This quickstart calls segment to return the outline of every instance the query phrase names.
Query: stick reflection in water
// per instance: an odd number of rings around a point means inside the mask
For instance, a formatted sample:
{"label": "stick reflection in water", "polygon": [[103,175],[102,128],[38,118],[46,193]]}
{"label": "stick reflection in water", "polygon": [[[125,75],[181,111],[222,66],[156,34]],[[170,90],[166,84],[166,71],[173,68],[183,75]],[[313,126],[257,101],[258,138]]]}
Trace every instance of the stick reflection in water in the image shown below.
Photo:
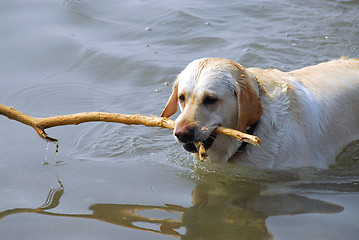
{"label": "stick reflection in water", "polygon": [[[51,189],[44,204],[37,208],[17,208],[0,212],[0,220],[12,214],[29,213],[60,217],[66,217],[98,220],[128,228],[173,236],[182,239],[267,239],[272,237],[267,228],[265,221],[269,216],[291,215],[309,213],[340,213],[344,208],[338,205],[293,194],[283,194],[263,195],[259,186],[252,183],[232,183],[228,184],[198,184],[192,192],[192,201],[193,205],[189,207],[167,204],[160,206],[124,204],[94,204],[88,208],[94,212],[90,214],[76,214],[56,213],[49,211],[59,206],[64,189],[61,183],[59,188]],[[173,215],[179,216],[173,220]],[[157,215],[153,217],[147,215]]]}

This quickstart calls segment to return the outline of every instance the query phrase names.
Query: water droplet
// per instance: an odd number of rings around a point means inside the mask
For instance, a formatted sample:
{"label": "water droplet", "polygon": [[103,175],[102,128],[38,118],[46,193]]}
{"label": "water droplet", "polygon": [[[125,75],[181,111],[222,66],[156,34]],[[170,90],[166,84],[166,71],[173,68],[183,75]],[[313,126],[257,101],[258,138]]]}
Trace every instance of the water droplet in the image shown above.
{"label": "water droplet", "polygon": [[[49,146],[49,142],[47,142],[46,148],[46,152],[44,161],[43,161],[42,165],[46,165],[50,163],[47,161],[48,159],[48,154]],[[47,164],[44,164],[45,163]]]}

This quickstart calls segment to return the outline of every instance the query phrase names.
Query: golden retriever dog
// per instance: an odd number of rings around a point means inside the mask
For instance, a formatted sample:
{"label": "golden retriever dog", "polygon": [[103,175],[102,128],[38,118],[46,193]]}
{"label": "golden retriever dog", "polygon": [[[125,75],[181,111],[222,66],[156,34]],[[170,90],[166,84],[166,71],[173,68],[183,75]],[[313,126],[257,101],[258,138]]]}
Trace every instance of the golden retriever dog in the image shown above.
{"label": "golden retriever dog", "polygon": [[[359,60],[343,58],[289,72],[284,72],[274,69],[244,68],[239,64],[230,60],[219,58],[203,58],[191,62],[178,76],[174,84],[173,91],[166,106],[162,112],[162,116],[169,117],[176,113],[178,102],[181,112],[175,122],[174,135],[187,151],[193,152],[198,158],[193,142],[200,141],[204,143],[210,162],[236,162],[261,168],[272,169],[284,169],[311,166],[319,168],[327,168],[335,162],[335,157],[346,145],[355,140],[359,139]],[[222,126],[235,129],[258,136],[262,142],[260,147],[248,145],[228,136],[217,135],[213,132],[218,126]]]}

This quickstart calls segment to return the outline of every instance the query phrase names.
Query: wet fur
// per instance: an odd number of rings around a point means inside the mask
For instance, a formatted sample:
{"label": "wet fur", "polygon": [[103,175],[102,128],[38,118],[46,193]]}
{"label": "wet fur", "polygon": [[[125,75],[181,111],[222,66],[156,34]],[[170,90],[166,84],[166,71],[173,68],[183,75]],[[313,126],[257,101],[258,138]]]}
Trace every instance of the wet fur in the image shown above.
{"label": "wet fur", "polygon": [[[219,125],[244,131],[251,124],[258,120],[258,125],[254,133],[262,142],[261,147],[249,146],[244,153],[237,153],[240,142],[229,137],[219,135],[215,140],[212,146],[207,152],[211,161],[220,162],[233,161],[262,168],[275,169],[282,169],[306,166],[325,168],[334,163],[336,154],[346,145],[352,141],[359,139],[359,61],[355,59],[347,59],[343,58],[289,72],[284,72],[274,69],[244,68],[239,64],[229,60],[218,58],[206,58],[192,61],[179,75],[174,85],[173,92],[162,114],[167,117],[173,115],[177,110],[178,96],[186,95],[186,102],[180,102],[181,113],[176,120],[175,132],[181,130],[186,131],[189,126],[195,129],[195,140],[204,140]],[[203,99],[210,94],[216,96],[219,100],[217,106],[206,106]]]}

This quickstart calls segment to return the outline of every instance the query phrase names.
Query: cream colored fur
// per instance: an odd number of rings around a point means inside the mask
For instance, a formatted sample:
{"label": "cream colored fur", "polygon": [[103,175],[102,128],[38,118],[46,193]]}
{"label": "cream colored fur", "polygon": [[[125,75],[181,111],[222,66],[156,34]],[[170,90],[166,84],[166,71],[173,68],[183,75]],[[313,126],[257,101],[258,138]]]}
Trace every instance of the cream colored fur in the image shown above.
{"label": "cream colored fur", "polygon": [[[307,166],[326,168],[333,164],[336,156],[344,146],[353,141],[359,139],[359,60],[343,58],[289,72],[284,72],[274,69],[244,68],[239,64],[229,60],[217,58],[206,58],[193,61],[180,73],[175,83],[173,92],[161,116],[169,117],[177,111],[177,102],[180,97],[186,101],[180,101],[181,113],[176,120],[176,127],[174,132],[185,131],[191,125],[195,130],[195,141],[206,139],[215,128],[220,125],[245,131],[248,126],[258,120],[254,135],[258,136],[262,142],[260,147],[248,145],[246,151],[241,153],[236,152],[241,142],[226,136],[218,135],[213,144],[207,151],[210,160],[216,162],[232,161],[267,169],[283,169]],[[209,96],[218,100],[213,104],[206,104],[204,99]]]}

